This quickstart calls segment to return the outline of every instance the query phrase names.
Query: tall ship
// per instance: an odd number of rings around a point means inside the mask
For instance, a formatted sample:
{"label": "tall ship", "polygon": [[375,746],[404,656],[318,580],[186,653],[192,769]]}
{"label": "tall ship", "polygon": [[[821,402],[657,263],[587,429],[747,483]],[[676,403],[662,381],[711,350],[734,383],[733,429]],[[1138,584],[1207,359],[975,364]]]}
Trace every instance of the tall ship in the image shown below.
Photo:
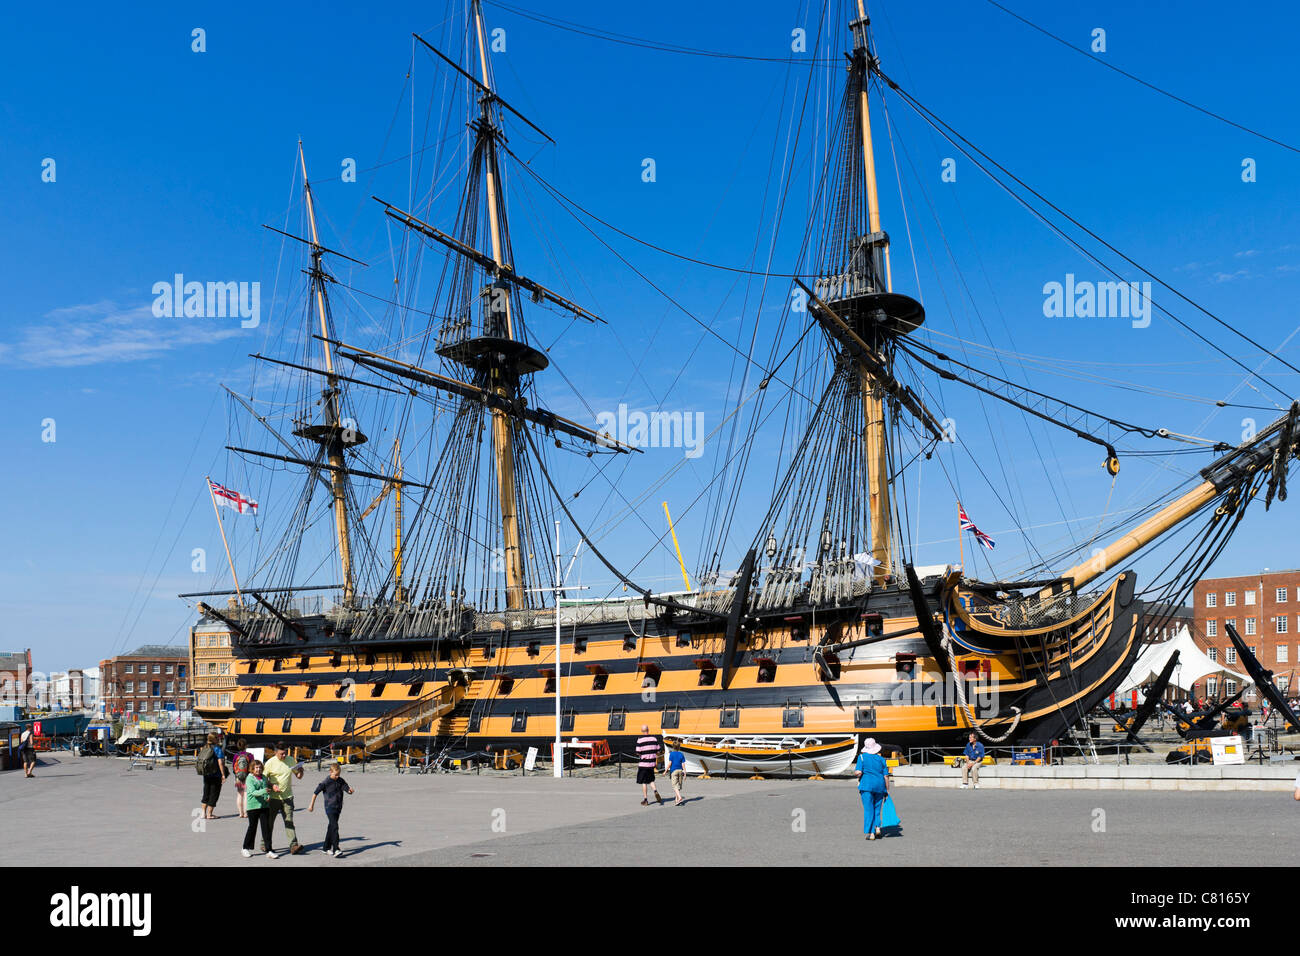
{"label": "tall ship", "polygon": [[[909,507],[956,512],[952,497],[917,506],[912,470],[952,436],[925,378],[952,383],[1098,448],[1102,475],[1119,475],[1121,439],[1160,442],[1170,437],[964,364],[922,336],[927,311],[916,297],[898,290],[878,192],[873,99],[909,95],[882,70],[862,0],[844,10],[843,76],[799,259],[769,274],[792,284],[780,322],[791,334],[733,409],[739,432],[703,505],[719,545],[678,590],[653,590],[610,549],[601,514],[579,514],[575,488],[556,479],[557,456],[621,458],[635,475],[641,449],[604,429],[549,410],[551,321],[603,327],[604,318],[539,281],[513,251],[508,183],[534,174],[509,147],[506,127],[550,139],[497,92],[483,10],[471,2],[461,61],[419,40],[468,111],[469,144],[462,156],[439,152],[433,187],[460,189],[454,222],[431,223],[421,209],[382,200],[374,207],[401,237],[393,269],[408,282],[437,278],[433,304],[401,311],[400,335],[343,335],[334,322],[342,270],[356,261],[322,243],[306,155],[299,151],[305,232],[282,230],[306,255],[301,348],[291,354],[256,354],[253,371],[282,384],[281,418],[231,390],[241,420],[230,456],[275,476],[273,505],[288,517],[281,536],[250,559],[230,589],[183,595],[202,615],[192,632],[200,712],[236,736],[377,753],[408,747],[432,754],[548,746],[556,737],[601,740],[626,753],[643,727],[681,743],[693,767],[763,764],[835,773],[848,768],[866,736],[897,749],[955,746],[973,732],[988,744],[1040,745],[1070,736],[1127,674],[1138,654],[1144,601],[1176,608],[1255,503],[1286,499],[1286,476],[1296,449],[1299,403],[1242,443],[1218,445],[1190,486],[1162,498],[1100,543],[1079,539],[1027,575],[982,581],[953,554],[947,566],[917,566],[904,524]],[[575,541],[619,583],[615,597],[580,593],[569,573]],[[748,442],[782,396],[795,436],[778,455]],[[1175,532],[1187,540],[1157,582],[1140,582],[1131,562]],[[740,507],[730,488],[764,469],[764,508]]]}

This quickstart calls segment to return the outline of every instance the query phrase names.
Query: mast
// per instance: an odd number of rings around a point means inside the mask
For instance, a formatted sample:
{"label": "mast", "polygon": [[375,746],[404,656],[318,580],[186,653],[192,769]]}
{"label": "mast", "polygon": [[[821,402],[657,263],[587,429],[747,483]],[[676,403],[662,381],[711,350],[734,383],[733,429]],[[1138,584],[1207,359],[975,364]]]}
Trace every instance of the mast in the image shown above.
{"label": "mast", "polygon": [[363,443],[367,439],[353,426],[344,429],[340,412],[340,387],[333,361],[326,283],[332,280],[323,268],[321,259],[326,249],[320,244],[312,194],[305,163],[305,154],[299,141],[299,157],[310,230],[311,266],[309,272],[320,330],[326,370],[326,387],[322,394],[325,416],[324,425],[305,425],[293,434],[316,441],[324,447],[330,467],[330,484],[337,544],[340,557],[343,588],[343,605],[348,606],[354,604],[355,588],[350,535],[346,503],[347,475],[344,453],[347,447]]}
{"label": "mast", "polygon": [[[892,573],[892,526],[890,518],[890,491],[887,455],[888,435],[881,384],[870,371],[860,365],[860,382],[864,412],[864,443],[868,481],[871,545],[871,553],[876,562],[873,573],[876,583],[883,583]],[[867,30],[869,24],[863,0],[857,0],[859,19],[851,25],[856,40],[852,63],[860,82],[859,107],[864,169],[866,178],[870,239],[879,236],[885,267],[885,292],[892,292],[892,277],[889,264],[888,237],[881,232],[880,216],[868,96],[867,58],[869,54]]]}
{"label": "mast", "polygon": [[[524,607],[524,581],[517,506],[512,420],[509,414],[498,407],[492,409],[492,433],[496,479],[501,519],[507,609]],[[504,206],[500,203],[496,140],[499,131],[493,121],[491,109],[494,92],[488,70],[486,41],[481,6],[474,0],[473,9],[483,88],[490,91],[480,99],[481,113],[478,131],[483,140],[485,155],[485,176],[493,261],[499,273],[504,265],[502,233]],[[515,339],[510,290],[505,285],[495,284],[490,288],[490,308],[505,324],[494,332],[508,340]],[[517,397],[514,378],[498,365],[490,369],[490,388],[498,396],[512,406]]]}

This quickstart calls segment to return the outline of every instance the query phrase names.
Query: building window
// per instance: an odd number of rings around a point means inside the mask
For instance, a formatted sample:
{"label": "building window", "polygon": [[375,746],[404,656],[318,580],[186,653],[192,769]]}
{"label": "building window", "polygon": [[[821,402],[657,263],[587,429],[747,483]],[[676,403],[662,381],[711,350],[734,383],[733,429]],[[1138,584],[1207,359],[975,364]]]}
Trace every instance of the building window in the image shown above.
{"label": "building window", "polygon": [[1289,647],[1285,644],[1278,644],[1276,650],[1277,657],[1276,659],[1278,663],[1287,663],[1289,655]]}
{"label": "building window", "polygon": [[1244,605],[1253,606],[1256,602],[1256,592],[1252,590],[1244,592],[1245,598]]}
{"label": "building window", "polygon": [[1217,607],[1217,593],[1207,593],[1206,598],[1206,607]]}
{"label": "building window", "polygon": [[1235,591],[1225,593],[1225,602],[1226,606],[1236,606],[1237,601],[1236,600],[1237,596]]}
{"label": "building window", "polygon": [[179,693],[183,694],[187,692],[187,681],[179,681]]}
{"label": "building window", "polygon": [[1276,602],[1281,603],[1287,602],[1288,598],[1288,588],[1284,587],[1276,587],[1275,598]]}
{"label": "building window", "polygon": [[125,705],[125,710],[128,712],[134,712],[134,702],[127,701]]}
{"label": "building window", "polygon": [[1212,638],[1217,637],[1218,629],[1217,631],[1218,622],[1213,620],[1207,622],[1207,636]]}
{"label": "building window", "polygon": [[1235,680],[1231,679],[1225,679],[1224,684],[1224,695],[1230,697],[1235,694],[1237,689]]}
{"label": "building window", "polygon": [[1218,659],[1218,648],[1209,648],[1207,651],[1207,655],[1210,661],[1217,663]]}
{"label": "building window", "polygon": [[151,696],[156,697],[160,696],[160,682],[156,681],[151,682]]}
{"label": "building window", "polygon": [[1288,633],[1289,623],[1289,617],[1279,615],[1277,618],[1275,623],[1276,627],[1276,633],[1281,634]]}
{"label": "building window", "polygon": [[1256,618],[1245,618],[1246,631],[1245,632],[1247,636],[1254,635],[1256,634]]}
{"label": "building window", "polygon": [[178,665],[177,676],[182,679],[186,678],[186,665]]}
{"label": "building window", "polygon": [[1235,647],[1230,647],[1226,649],[1225,662],[1228,664],[1235,664],[1237,659],[1237,653]]}
{"label": "building window", "polygon": [[157,674],[161,674],[161,665],[158,663],[154,663],[152,666],[152,673]]}
{"label": "building window", "polygon": [[165,687],[165,693],[170,695],[174,693],[172,681],[167,681]]}
{"label": "building window", "polygon": [[134,681],[130,681],[125,683],[125,688],[124,692],[127,694],[131,694],[134,693]]}
{"label": "building window", "polygon": [[230,666],[229,662],[222,662],[220,665],[220,669],[219,671],[221,675],[229,675],[230,671]]}
{"label": "building window", "polygon": [[1232,619],[1225,622],[1225,630],[1230,627],[1235,629],[1236,625],[1236,619]]}
{"label": "building window", "polygon": [[210,676],[216,676],[216,668],[217,666],[215,662],[207,662],[207,674]]}
{"label": "building window", "polygon": [[165,673],[169,675],[173,674],[174,666],[173,664],[166,665],[166,669]]}
{"label": "building window", "polygon": [[129,663],[125,665],[125,673],[129,674],[134,673],[134,665]]}

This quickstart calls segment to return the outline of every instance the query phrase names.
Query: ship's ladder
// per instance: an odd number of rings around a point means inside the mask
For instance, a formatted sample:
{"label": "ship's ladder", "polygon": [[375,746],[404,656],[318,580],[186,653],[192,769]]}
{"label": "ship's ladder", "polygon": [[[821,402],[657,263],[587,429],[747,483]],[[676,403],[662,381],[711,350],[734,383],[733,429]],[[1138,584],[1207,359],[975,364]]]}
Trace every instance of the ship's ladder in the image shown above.
{"label": "ship's ladder", "polygon": [[448,683],[425,695],[356,728],[353,733],[339,742],[344,746],[361,746],[364,752],[372,752],[416,731],[420,727],[430,724],[454,709],[467,690],[464,686]]}
{"label": "ship's ladder", "polygon": [[483,690],[488,685],[486,681],[476,680],[471,676],[467,686],[462,688],[463,692],[456,707],[441,717],[437,733],[439,737],[446,737],[455,740],[463,738],[468,734],[472,712]]}

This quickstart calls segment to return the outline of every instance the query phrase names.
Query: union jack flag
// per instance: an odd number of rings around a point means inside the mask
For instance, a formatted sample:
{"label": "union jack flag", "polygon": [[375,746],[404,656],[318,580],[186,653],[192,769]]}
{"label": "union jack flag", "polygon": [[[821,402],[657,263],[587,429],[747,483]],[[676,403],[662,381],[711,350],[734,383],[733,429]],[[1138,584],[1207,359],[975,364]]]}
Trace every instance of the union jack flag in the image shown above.
{"label": "union jack flag", "polygon": [[257,514],[258,502],[246,497],[241,494],[209,480],[208,483],[215,502],[220,506],[234,508],[239,514],[250,513]]}
{"label": "union jack flag", "polygon": [[988,535],[980,530],[968,516],[963,507],[958,502],[959,518],[959,527],[960,531],[968,531],[972,532],[979,542],[991,551],[995,546],[994,540]]}

